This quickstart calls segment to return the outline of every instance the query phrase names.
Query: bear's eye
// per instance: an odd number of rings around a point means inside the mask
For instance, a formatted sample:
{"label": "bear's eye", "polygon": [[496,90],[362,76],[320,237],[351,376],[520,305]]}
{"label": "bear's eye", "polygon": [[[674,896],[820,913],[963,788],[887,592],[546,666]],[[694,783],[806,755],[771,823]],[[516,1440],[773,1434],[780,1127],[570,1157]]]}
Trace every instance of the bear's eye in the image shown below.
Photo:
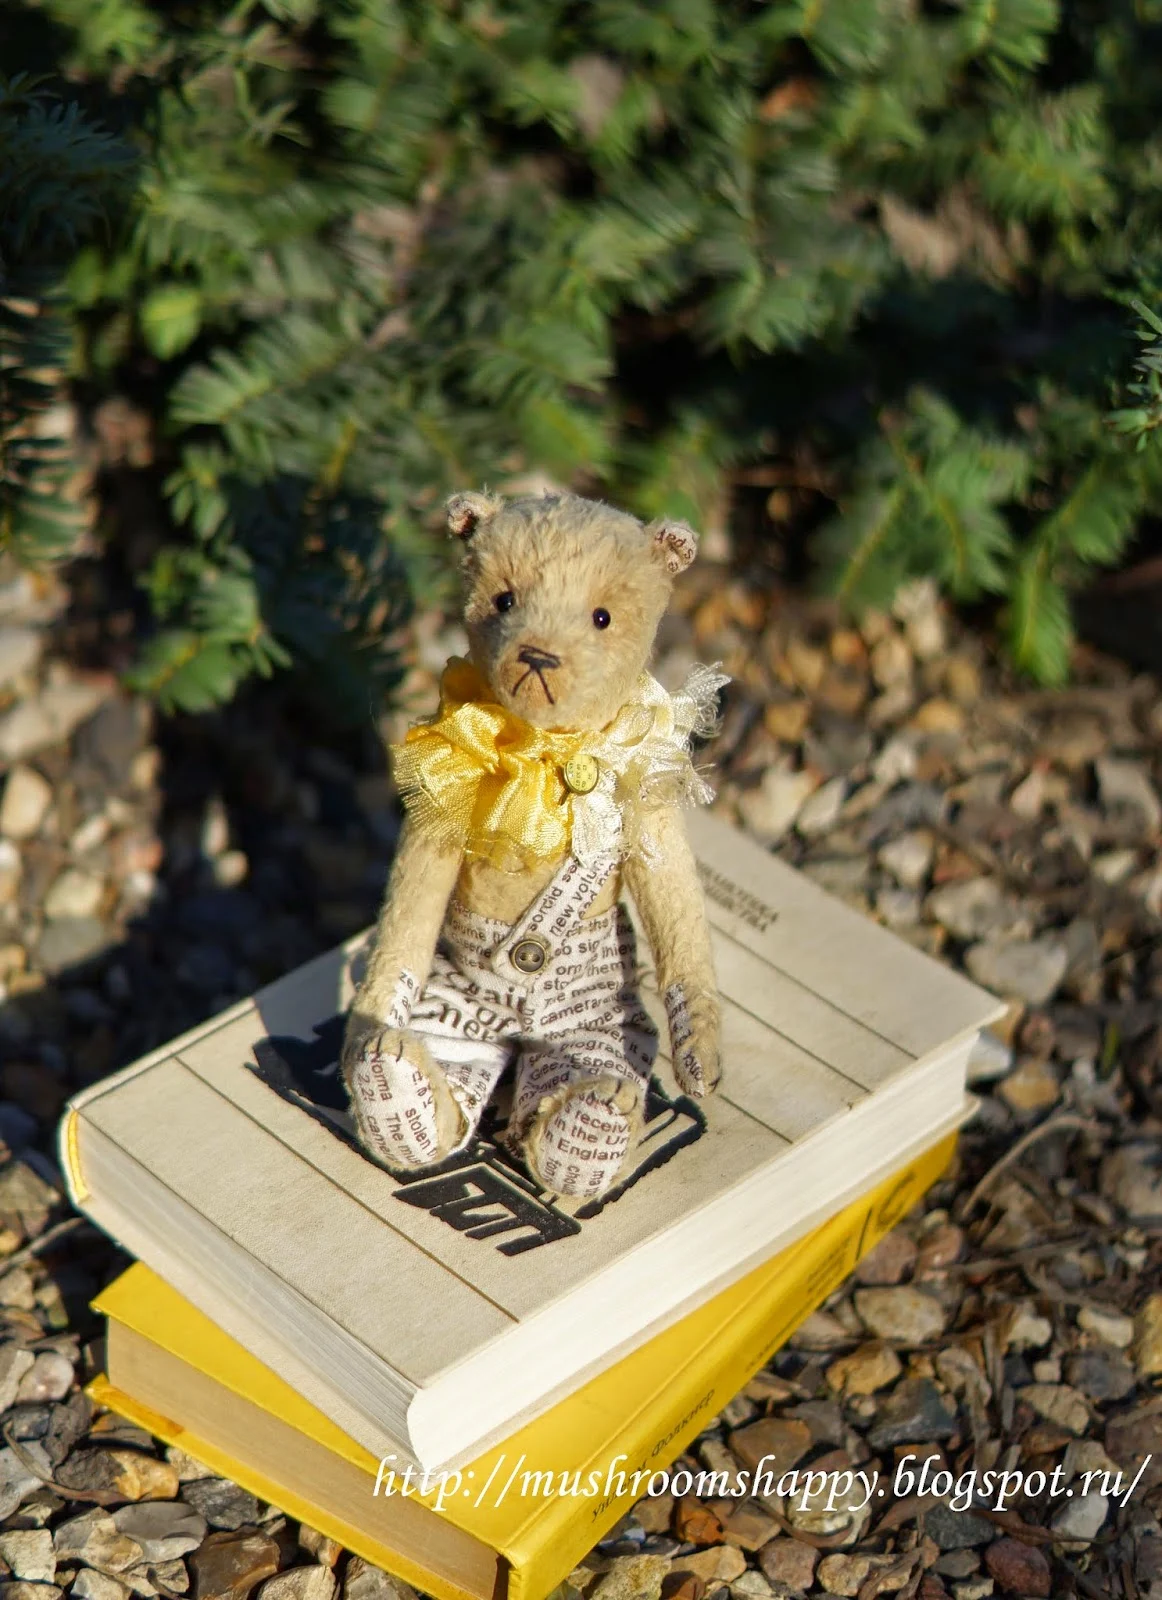
{"label": "bear's eye", "polygon": [[594,625],[599,629],[605,629],[610,625],[611,619],[610,613],[603,607],[597,607],[592,614]]}
{"label": "bear's eye", "polygon": [[497,611],[502,613],[510,611],[515,604],[515,594],[510,590],[506,590],[496,596],[494,602]]}

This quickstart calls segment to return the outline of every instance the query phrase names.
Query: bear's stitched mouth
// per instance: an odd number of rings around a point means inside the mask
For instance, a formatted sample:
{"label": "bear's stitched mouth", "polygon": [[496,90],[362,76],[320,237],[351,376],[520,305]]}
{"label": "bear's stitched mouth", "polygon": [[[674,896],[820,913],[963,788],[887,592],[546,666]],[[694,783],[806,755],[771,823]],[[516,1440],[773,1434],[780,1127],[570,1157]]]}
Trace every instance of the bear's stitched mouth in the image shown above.
{"label": "bear's stitched mouth", "polygon": [[538,668],[530,666],[513,687],[512,694],[517,694],[530,677],[535,676],[539,681],[549,704],[555,705],[555,699],[542,670]]}

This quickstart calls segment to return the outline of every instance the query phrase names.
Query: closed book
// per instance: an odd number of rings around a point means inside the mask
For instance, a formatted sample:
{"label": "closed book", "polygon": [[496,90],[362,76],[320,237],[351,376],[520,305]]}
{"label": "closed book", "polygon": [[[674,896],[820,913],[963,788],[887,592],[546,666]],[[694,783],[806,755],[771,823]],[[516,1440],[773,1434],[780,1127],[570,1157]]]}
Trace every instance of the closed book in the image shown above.
{"label": "closed book", "polygon": [[[723,1011],[724,1085],[700,1103],[681,1095],[664,1055],[656,1068],[634,1166],[601,1201],[569,1205],[538,1189],[485,1125],[474,1146],[439,1167],[396,1179],[366,1157],[352,1139],[335,1063],[361,949],[359,943],[318,959],[177,1042],[75,1097],[64,1120],[62,1154],[74,1201],[98,1223],[377,1456],[394,1440],[426,1469],[461,1464],[628,1350],[750,1271],[957,1126],[966,1113],[965,1064],[980,1028],[1002,1009],[989,995],[839,902],[714,816],[695,815],[689,828],[706,890]],[[648,970],[642,992],[660,1025],[663,1011]]]}
{"label": "closed book", "polygon": [[[446,1600],[542,1600],[639,1497],[665,1490],[665,1471],[685,1447],[944,1171],[955,1142],[948,1137],[807,1236],[611,1367],[443,1483],[430,1479],[427,1492],[403,1494],[398,1451],[377,1458],[140,1263],[116,1280],[95,1303],[108,1319],[107,1372],[89,1387],[93,1397],[375,1564]],[[778,1461],[765,1464],[776,1482],[782,1469]]]}

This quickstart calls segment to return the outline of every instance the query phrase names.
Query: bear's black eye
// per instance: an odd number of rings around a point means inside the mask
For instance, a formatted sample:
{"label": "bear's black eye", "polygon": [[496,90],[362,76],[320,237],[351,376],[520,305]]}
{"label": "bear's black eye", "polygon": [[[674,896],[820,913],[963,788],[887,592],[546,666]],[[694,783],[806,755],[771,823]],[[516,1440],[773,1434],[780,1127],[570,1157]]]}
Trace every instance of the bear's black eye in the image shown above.
{"label": "bear's black eye", "polygon": [[605,629],[610,625],[611,619],[610,613],[603,607],[597,607],[593,613],[593,621],[595,626],[599,629]]}
{"label": "bear's black eye", "polygon": [[515,594],[510,590],[506,590],[496,596],[494,602],[496,609],[500,612],[508,612],[515,604]]}

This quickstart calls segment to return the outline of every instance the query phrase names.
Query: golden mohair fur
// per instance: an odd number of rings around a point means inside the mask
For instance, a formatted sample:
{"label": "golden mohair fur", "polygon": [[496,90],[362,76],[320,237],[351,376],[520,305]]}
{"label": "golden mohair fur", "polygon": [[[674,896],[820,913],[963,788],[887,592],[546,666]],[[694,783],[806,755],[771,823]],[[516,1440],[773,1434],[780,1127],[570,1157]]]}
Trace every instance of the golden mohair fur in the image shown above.
{"label": "golden mohair fur", "polygon": [[[631,697],[649,659],[675,576],[694,557],[695,537],[685,524],[665,520],[647,524],[610,506],[566,494],[505,500],[482,492],[454,495],[448,505],[449,528],[463,543],[464,614],[472,662],[506,711],[547,733],[605,729]],[[453,890],[465,907],[512,925],[557,871],[561,860],[537,862],[522,871],[503,871],[430,839],[408,819],[405,824],[364,978],[351,1009],[344,1045],[343,1073],[350,1088],[353,1066],[370,1051],[409,1060],[432,1079],[441,1125],[447,1125],[449,1096],[428,1053],[394,1014],[405,972],[425,983]],[[719,1076],[718,1003],[701,890],[677,805],[666,803],[658,808],[651,830],[660,850],[648,866],[631,857],[612,877],[587,915],[600,916],[627,886],[641,914],[671,1022],[674,1069],[682,1088],[696,1096],[712,1091]],[[538,1173],[538,1129],[558,1107],[559,1091],[524,1131],[524,1157],[535,1177]],[[623,1099],[614,1083],[608,1095],[608,1114],[616,1119]],[[593,1079],[578,1072],[577,1093],[594,1094]],[[638,1113],[625,1112],[636,1135]]]}

